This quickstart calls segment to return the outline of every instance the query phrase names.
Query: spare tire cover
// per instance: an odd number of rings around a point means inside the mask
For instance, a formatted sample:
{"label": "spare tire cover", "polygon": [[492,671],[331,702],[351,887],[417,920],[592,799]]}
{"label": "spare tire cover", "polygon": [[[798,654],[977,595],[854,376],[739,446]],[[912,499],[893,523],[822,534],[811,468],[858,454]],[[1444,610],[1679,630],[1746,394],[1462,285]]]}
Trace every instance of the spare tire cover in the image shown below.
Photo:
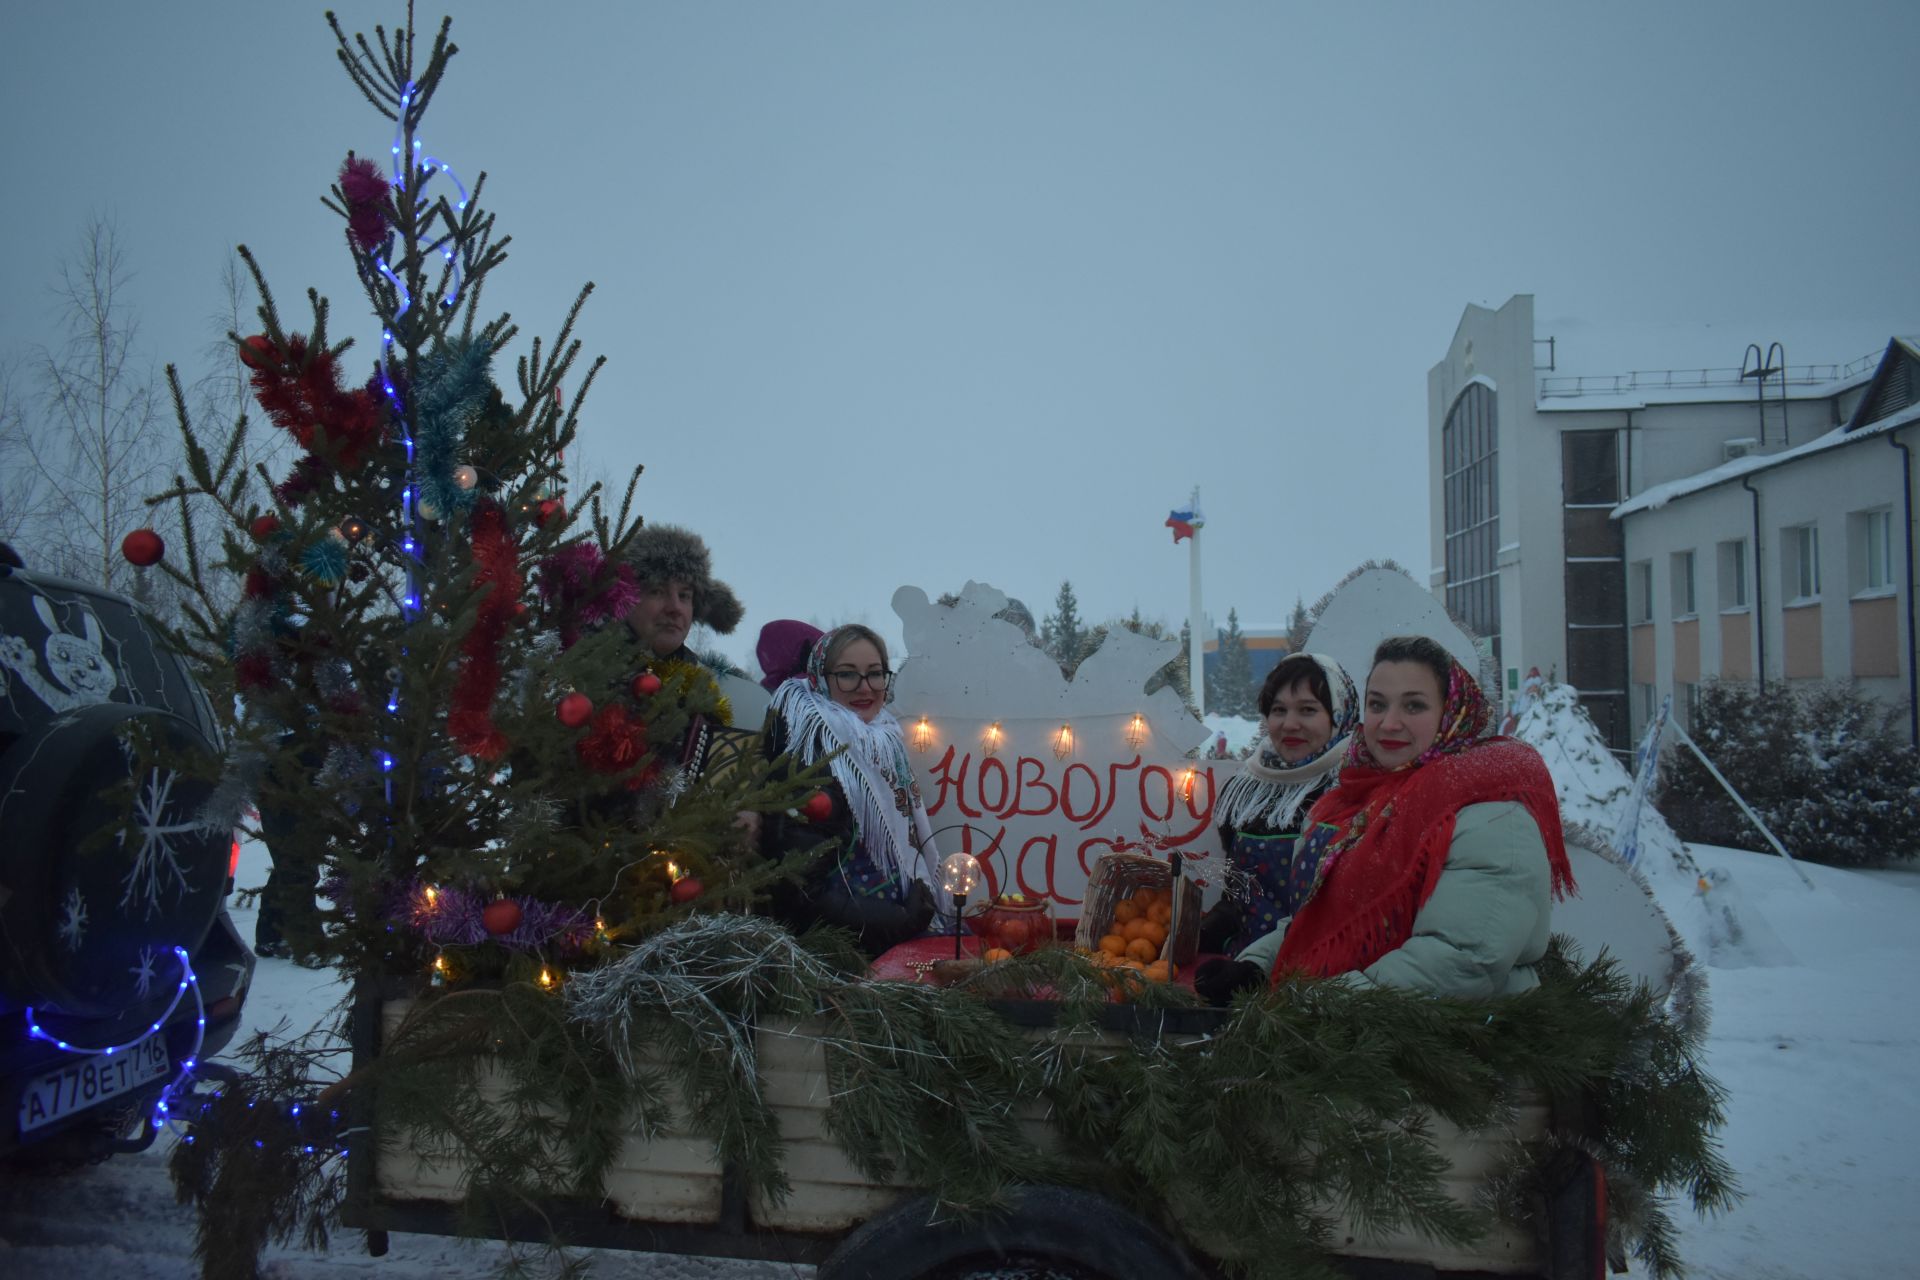
{"label": "spare tire cover", "polygon": [[[205,828],[200,820],[214,783],[179,771],[188,758],[210,764],[216,754],[196,725],[159,709],[109,702],[69,710],[17,740],[0,761],[0,826],[8,834],[0,853],[0,936],[5,939],[7,992],[19,1000],[83,1016],[103,1016],[145,1003],[173,989],[180,976],[175,945],[193,953],[204,939],[224,899],[232,831]],[[156,760],[143,766],[128,739],[137,722],[154,744]],[[132,815],[127,810],[128,781],[132,781]]]}

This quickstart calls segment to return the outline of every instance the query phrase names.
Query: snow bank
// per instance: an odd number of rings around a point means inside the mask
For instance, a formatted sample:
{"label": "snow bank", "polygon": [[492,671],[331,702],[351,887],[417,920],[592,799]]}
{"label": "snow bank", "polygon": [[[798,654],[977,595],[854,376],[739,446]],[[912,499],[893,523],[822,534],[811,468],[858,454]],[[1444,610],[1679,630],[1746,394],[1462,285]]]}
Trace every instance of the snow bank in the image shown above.
{"label": "snow bank", "polygon": [[[1745,903],[1730,869],[1710,874],[1699,867],[1661,815],[1648,803],[1638,809],[1640,852],[1636,866],[1691,952],[1718,968],[1792,964],[1792,952],[1758,910]],[[1584,826],[1618,850],[1633,780],[1626,768],[1605,744],[1569,685],[1543,681],[1536,694],[1519,709],[1512,735],[1538,749],[1555,781],[1565,822]]]}

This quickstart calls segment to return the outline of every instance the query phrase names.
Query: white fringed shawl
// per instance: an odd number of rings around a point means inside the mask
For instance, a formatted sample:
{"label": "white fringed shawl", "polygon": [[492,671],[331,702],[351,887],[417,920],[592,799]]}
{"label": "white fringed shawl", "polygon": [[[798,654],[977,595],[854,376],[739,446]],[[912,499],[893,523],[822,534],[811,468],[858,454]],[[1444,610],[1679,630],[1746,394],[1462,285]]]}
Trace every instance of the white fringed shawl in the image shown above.
{"label": "white fringed shawl", "polygon": [[[933,844],[930,827],[907,756],[900,721],[884,707],[871,723],[810,687],[805,674],[784,680],[775,691],[771,705],[786,730],[786,750],[806,766],[832,755],[829,770],[843,791],[867,853],[878,865],[891,869],[903,887],[909,878],[926,882],[943,911],[952,911],[933,868],[938,856]],[[902,813],[896,795],[905,792],[911,813]]]}
{"label": "white fringed shawl", "polygon": [[1328,744],[1329,748],[1300,766],[1287,766],[1266,747],[1244,763],[1243,771],[1228,781],[1216,801],[1215,814],[1218,823],[1240,831],[1257,822],[1275,831],[1289,831],[1305,813],[1305,801],[1316,795],[1323,780],[1338,770],[1343,760],[1344,737]]}

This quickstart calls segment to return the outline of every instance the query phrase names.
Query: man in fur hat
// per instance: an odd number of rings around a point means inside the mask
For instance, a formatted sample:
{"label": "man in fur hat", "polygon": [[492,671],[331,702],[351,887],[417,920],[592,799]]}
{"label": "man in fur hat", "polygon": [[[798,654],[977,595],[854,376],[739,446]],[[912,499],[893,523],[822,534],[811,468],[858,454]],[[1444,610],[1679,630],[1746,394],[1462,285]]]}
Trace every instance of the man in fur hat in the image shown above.
{"label": "man in fur hat", "polygon": [[[697,669],[711,681],[715,676],[704,661],[685,641],[694,623],[704,624],[720,634],[728,634],[737,626],[745,611],[730,587],[712,576],[710,552],[701,537],[689,530],[675,525],[647,525],[630,539],[624,556],[640,587],[640,598],[624,619],[636,642],[650,653],[655,671],[683,665]],[[754,738],[704,716],[694,716],[680,754],[679,766],[693,777],[728,767],[728,762],[751,749]]]}
{"label": "man in fur hat", "polygon": [[626,560],[635,572],[642,594],[625,619],[635,638],[659,660],[695,662],[699,660],[685,642],[693,623],[702,623],[722,635],[731,633],[743,616],[743,608],[730,587],[712,576],[709,550],[701,538],[689,530],[673,525],[648,525],[636,533],[627,547]]}

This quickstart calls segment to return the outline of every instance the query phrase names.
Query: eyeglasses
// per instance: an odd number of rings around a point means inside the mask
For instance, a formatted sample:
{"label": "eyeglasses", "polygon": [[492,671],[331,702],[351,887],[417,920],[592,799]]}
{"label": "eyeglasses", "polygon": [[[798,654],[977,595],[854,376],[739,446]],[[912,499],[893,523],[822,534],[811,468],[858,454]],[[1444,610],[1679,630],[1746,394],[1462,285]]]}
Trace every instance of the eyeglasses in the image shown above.
{"label": "eyeglasses", "polygon": [[885,669],[863,673],[849,669],[836,669],[828,673],[838,691],[851,693],[865,684],[870,688],[883,691],[890,688],[894,673]]}

